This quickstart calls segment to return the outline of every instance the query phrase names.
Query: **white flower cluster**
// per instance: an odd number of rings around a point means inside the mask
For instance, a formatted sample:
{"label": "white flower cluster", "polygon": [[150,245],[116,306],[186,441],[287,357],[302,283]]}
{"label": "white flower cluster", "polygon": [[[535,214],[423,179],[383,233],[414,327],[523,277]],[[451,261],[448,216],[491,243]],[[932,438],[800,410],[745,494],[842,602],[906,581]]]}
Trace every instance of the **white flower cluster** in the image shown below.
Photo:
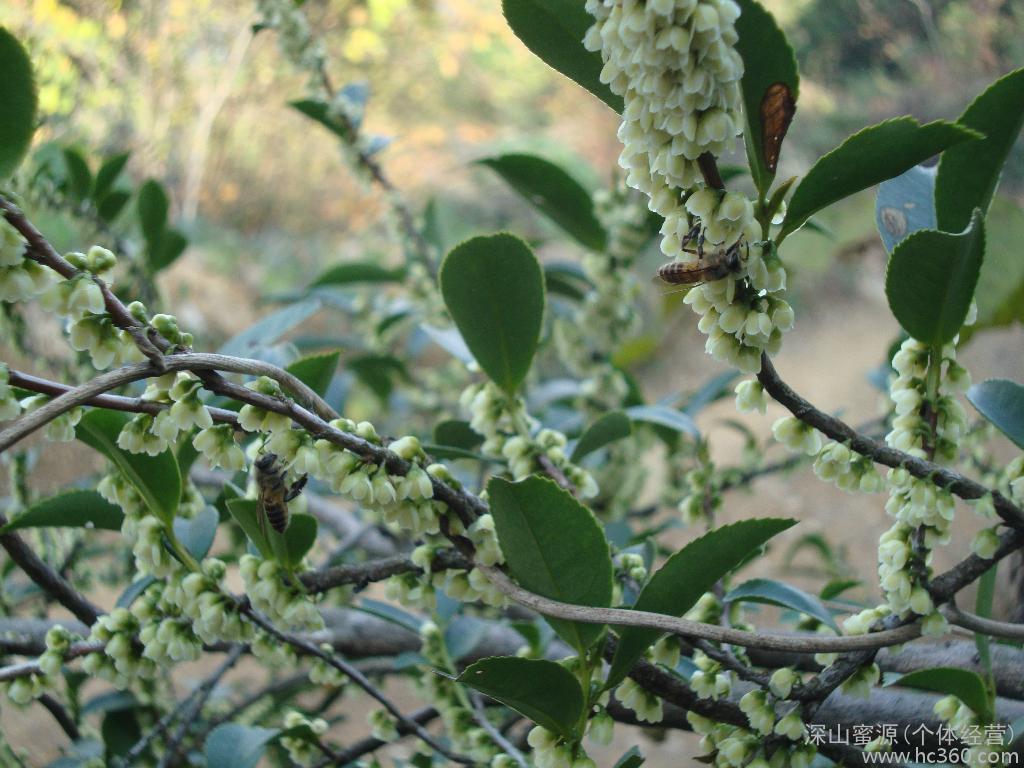
{"label": "white flower cluster", "polygon": [[195,428],[208,429],[213,423],[211,414],[199,398],[201,382],[189,373],[168,374],[151,382],[143,396],[144,400],[168,405],[154,416],[148,413],[138,414],[123,427],[118,439],[118,446],[131,453],[145,453],[151,456],[159,455],[178,440],[179,433]]}
{"label": "white flower cluster", "polygon": [[787,416],[779,419],[772,424],[772,432],[776,440],[793,452],[811,455],[818,455],[822,449],[822,442],[820,433],[794,416]]}
{"label": "white flower cluster", "polygon": [[143,357],[130,334],[114,325],[108,313],[94,314],[86,311],[78,320],[68,322],[69,345],[75,350],[89,353],[93,367],[98,370],[103,370],[112,366],[141,361]]}
{"label": "white flower cluster", "polygon": [[50,628],[45,635],[46,650],[38,658],[39,672],[15,678],[8,683],[6,692],[11,701],[19,705],[26,705],[53,687],[60,678],[61,670],[65,656],[72,642],[78,638],[62,626],[57,625]]}
{"label": "white flower cluster", "polygon": [[0,362],[0,421],[3,421],[15,418],[21,413],[21,406],[16,396],[13,388],[9,383],[9,379],[10,373],[7,364]]}
{"label": "white flower cluster", "polygon": [[702,462],[696,467],[687,471],[682,479],[684,486],[681,490],[685,494],[677,505],[683,520],[688,525],[694,525],[700,522],[707,521],[722,504],[715,465],[709,460]]}
{"label": "white flower cluster", "polygon": [[[46,439],[55,442],[72,442],[75,438],[75,428],[83,414],[83,410],[80,406],[69,410],[52,420],[44,427],[43,434]],[[23,414],[31,413],[47,403],[51,398],[47,395],[40,394],[27,397],[20,401],[19,408]]]}
{"label": "white flower cluster", "polygon": [[90,675],[99,677],[120,688],[134,686],[140,678],[153,679],[157,672],[157,666],[153,660],[143,656],[136,644],[135,639],[141,628],[139,620],[127,608],[117,607],[110,613],[100,617],[91,630],[89,640],[104,643],[104,653],[95,653],[87,656],[83,664],[84,671]]}
{"label": "white flower cluster", "polygon": [[245,455],[241,448],[234,439],[234,428],[228,424],[221,424],[202,429],[197,433],[192,442],[194,448],[207,459],[211,466],[222,468],[229,471],[242,471],[246,465]]}
{"label": "white flower cluster", "polygon": [[[967,744],[962,753],[963,765],[977,767],[999,764],[1003,761],[996,757],[997,753],[1009,752],[1008,748],[1001,744],[994,744],[987,738],[980,744],[976,734],[984,731],[986,725],[978,714],[955,696],[951,695],[942,698],[934,704],[933,711],[940,720],[948,724],[950,730]],[[970,738],[973,732],[975,738]]]}
{"label": "white flower cluster", "polygon": [[881,670],[877,664],[872,663],[861,667],[843,682],[841,689],[842,693],[854,697],[866,699],[870,697],[872,689],[877,685],[881,678]]}
{"label": "white flower cluster", "polygon": [[527,413],[522,397],[510,397],[492,382],[472,384],[461,394],[460,404],[471,413],[470,427],[485,438],[482,450],[487,455],[503,455],[509,462],[509,471],[516,480],[521,479],[540,469],[538,461],[542,455],[557,469],[561,471],[583,498],[595,497],[599,489],[590,473],[574,464],[567,457],[564,449],[567,441],[565,435],[552,429],[541,429],[534,435],[535,422]]}
{"label": "white flower cluster", "polygon": [[[713,765],[719,768],[809,768],[816,755],[815,747],[804,740],[806,730],[798,712],[795,708],[776,722],[771,732],[788,740],[779,744],[773,744],[770,758],[765,747],[765,733],[759,729],[751,730],[714,721],[691,711],[687,713],[687,718],[695,733],[701,735],[700,745],[705,754],[714,755]],[[766,726],[769,717],[774,718],[774,713],[766,715],[765,708],[771,709],[771,705],[759,697],[748,694],[741,701],[741,707],[751,720]]]}
{"label": "white flower cluster", "polygon": [[[323,754],[316,744],[308,738],[297,736],[283,736],[280,740],[280,744],[287,752],[292,762],[301,766],[310,766]],[[285,732],[291,732],[295,729],[308,729],[308,734],[317,739],[328,731],[328,723],[323,718],[308,718],[301,712],[297,710],[289,710],[282,721]]]}
{"label": "white flower cluster", "polygon": [[176,608],[191,621],[191,629],[203,643],[212,644],[220,641],[245,642],[252,638],[254,628],[242,616],[234,599],[222,587],[226,574],[226,564],[215,558],[206,558],[201,564],[201,571],[190,573],[179,580],[170,580],[164,588],[163,601]]}
{"label": "white flower cluster", "polygon": [[529,733],[527,737],[528,744],[533,748],[532,758],[536,768],[597,768],[596,763],[590,758],[586,754],[580,744],[569,744],[557,734],[540,726],[535,726]]}
{"label": "white flower cluster", "polygon": [[699,698],[716,700],[722,697],[727,697],[731,691],[732,685],[729,673],[722,670],[721,664],[713,660],[699,651],[694,653],[693,660],[699,669],[691,675],[690,686]]}
{"label": "white flower cluster", "polygon": [[645,689],[630,678],[626,678],[615,690],[615,696],[623,706],[633,711],[641,722],[660,723],[664,716],[662,700],[654,694]]}
{"label": "white flower cluster", "polygon": [[[347,676],[340,670],[323,659],[318,657],[314,657],[309,670],[309,679],[314,684],[336,689],[342,688],[348,680]],[[328,654],[333,654],[335,649],[328,643],[320,644],[320,649]]]}
{"label": "white flower cluster", "polygon": [[[955,501],[951,493],[928,480],[914,477],[904,469],[893,469],[888,474],[889,497],[885,510],[898,522],[879,539],[879,577],[889,608],[898,615],[913,614],[930,617],[926,624],[929,632],[944,631],[947,622],[935,610],[925,585],[931,569],[932,551],[935,546],[948,543],[955,512]],[[914,339],[907,339],[892,360],[896,374],[890,385],[890,395],[896,409],[892,429],[885,439],[888,445],[917,457],[931,459],[943,465],[956,461],[961,440],[967,432],[966,412],[956,396],[970,387],[970,375],[956,361],[955,342],[945,346],[937,359],[932,360],[928,346]],[[933,380],[934,391],[930,391],[928,378]]]}
{"label": "white flower cluster", "polygon": [[30,299],[49,289],[58,277],[56,273],[26,256],[27,243],[7,220],[0,216],[0,302],[16,302]]}
{"label": "white flower cluster", "polygon": [[135,601],[130,610],[141,625],[138,637],[144,648],[142,656],[151,660],[159,667],[165,669],[176,663],[197,660],[202,655],[202,642],[194,630],[192,618],[182,613],[178,607],[165,599],[165,588],[162,582],[157,582]]}
{"label": "white flower cluster", "polygon": [[324,622],[311,597],[299,586],[289,581],[289,576],[277,561],[265,560],[251,554],[246,554],[239,560],[239,570],[245,585],[245,590],[254,607],[278,625],[299,631],[317,631],[323,629]]}
{"label": "white flower cluster", "polygon": [[[411,556],[411,561],[423,570],[423,574],[401,574],[388,580],[386,588],[388,597],[408,606],[433,610],[436,606],[436,591],[440,590],[453,599],[466,603],[478,602],[494,607],[504,607],[508,600],[489,580],[480,568],[474,568],[469,571],[454,569],[434,572],[431,567],[437,552],[435,545],[428,543],[415,548]],[[476,547],[475,559],[483,565],[497,565],[504,562],[493,526],[493,520],[490,515],[484,515],[473,524],[467,534]],[[457,519],[452,518],[452,525],[459,525]]]}
{"label": "white flower cluster", "polygon": [[813,467],[816,475],[824,481],[834,482],[837,487],[848,492],[876,493],[885,489],[885,481],[870,458],[857,454],[844,444],[829,442],[824,446],[815,459]]}

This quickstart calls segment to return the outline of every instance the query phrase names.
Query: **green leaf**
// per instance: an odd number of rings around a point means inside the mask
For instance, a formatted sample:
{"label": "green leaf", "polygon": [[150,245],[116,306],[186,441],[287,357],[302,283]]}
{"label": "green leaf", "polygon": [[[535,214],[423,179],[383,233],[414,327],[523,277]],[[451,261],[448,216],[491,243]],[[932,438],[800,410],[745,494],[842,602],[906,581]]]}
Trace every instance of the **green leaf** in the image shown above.
{"label": "green leaf", "polygon": [[607,234],[596,216],[591,195],[578,181],[563,168],[543,158],[528,154],[507,154],[499,156],[481,159],[479,163],[493,170],[528,202],[586,248],[602,252],[607,246]]}
{"label": "green leaf", "polygon": [[93,189],[93,196],[98,200],[103,198],[112,190],[115,183],[122,172],[130,156],[130,152],[124,152],[115,155],[104,161],[97,172]]}
{"label": "green leaf", "polygon": [[[254,499],[232,498],[226,500],[227,507],[230,513],[239,524],[251,542],[265,559],[277,559],[268,537],[263,534],[259,520],[262,513],[259,502]],[[269,535],[271,530],[268,524],[266,528]]]}
{"label": "green leaf", "polygon": [[1009,199],[996,197],[985,220],[986,254],[975,293],[978,309],[978,318],[974,325],[964,328],[960,335],[962,342],[977,332],[988,328],[1006,326],[1015,323],[1024,323],[1024,258],[1020,257],[1019,246],[1024,240],[1024,209]]}
{"label": "green leaf", "polygon": [[815,618],[835,630],[837,634],[841,633],[832,615],[819,599],[785,583],[768,579],[752,579],[729,591],[723,598],[723,602],[751,602],[769,604],[787,608]]}
{"label": "green leaf", "polygon": [[178,229],[166,228],[163,233],[157,247],[147,249],[147,259],[151,272],[155,273],[168,267],[180,257],[188,245],[188,239]]}
{"label": "green leaf", "polygon": [[394,388],[394,384],[397,379],[409,381],[410,377],[408,370],[403,362],[398,358],[392,355],[365,354],[346,360],[345,367],[353,373],[359,380],[373,391],[382,401],[386,402]]}
{"label": "green leaf", "polygon": [[1024,69],[1019,69],[1004,76],[991,85],[970,104],[957,122],[982,134],[984,138],[978,141],[952,148],[945,153],[939,162],[935,191],[935,204],[939,230],[950,232],[958,232],[968,225],[976,208],[987,213],[998,184],[1003,165],[1024,124]]}
{"label": "green leaf", "polygon": [[181,479],[176,459],[171,451],[167,450],[156,456],[128,453],[117,446],[117,438],[129,418],[123,413],[93,408],[83,416],[76,428],[77,439],[106,456],[126,477],[139,492],[152,513],[168,524],[172,522],[179,506],[181,490]]}
{"label": "green leaf", "polygon": [[981,718],[983,724],[992,723],[994,716],[991,699],[983,679],[976,673],[962,669],[950,667],[938,667],[930,669],[920,670],[902,676],[894,681],[895,685],[946,694],[955,696]]}
{"label": "green leaf", "polygon": [[312,99],[289,101],[289,105],[307,117],[322,125],[337,136],[346,141],[351,138],[350,133],[342,122],[332,115],[328,104],[320,100]]}
{"label": "green leaf", "polygon": [[886,292],[890,308],[902,327],[913,337],[931,346],[941,346],[954,338],[962,326],[974,294],[985,252],[983,218],[979,209],[968,228],[958,235],[932,230],[920,230],[901,241],[890,256],[886,277]]}
{"label": "green leaf", "polygon": [[212,730],[206,740],[205,755],[207,768],[254,768],[263,756],[267,746],[279,736],[280,730],[230,723],[225,723]]}
{"label": "green leaf", "polygon": [[35,130],[37,103],[37,94],[30,60],[24,48],[6,28],[0,26],[0,71],[3,75],[0,79],[0,104],[4,105],[0,113],[0,182],[12,174],[28,151]]}
{"label": "green leaf", "polygon": [[453,420],[447,420],[439,423],[434,427],[433,439],[436,444],[464,449],[472,451],[481,445],[484,438],[473,430],[467,421]]}
{"label": "green leaf", "polygon": [[176,517],[173,524],[174,533],[185,548],[197,561],[201,561],[209,552],[214,540],[219,521],[219,515],[213,507],[206,506],[192,518]]}
{"label": "green leaf", "polygon": [[[318,530],[318,522],[312,515],[304,513],[295,513],[291,515],[289,526],[283,535],[287,560],[287,565],[292,568],[298,567],[306,555],[312,548],[316,541]],[[271,530],[269,535],[274,536],[282,535]]]}
{"label": "green leaf", "polygon": [[67,192],[74,201],[81,202],[89,197],[93,186],[93,180],[91,171],[85,158],[79,151],[73,148],[64,148],[62,153],[67,173]]}
{"label": "green leaf", "polygon": [[581,0],[502,0],[503,12],[510,27],[519,39],[536,55],[550,66],[588,90],[620,114],[623,109],[622,97],[615,95],[607,85],[601,82],[600,75],[603,65],[600,53],[587,51],[583,45],[583,37],[595,21],[586,11]]}
{"label": "green leaf", "polygon": [[576,301],[581,301],[585,296],[587,291],[593,288],[593,285],[577,264],[560,262],[546,262],[543,266],[546,290],[550,294],[557,294]]}
{"label": "green leaf", "polygon": [[802,180],[790,199],[786,216],[779,237],[789,235],[804,224],[810,216],[832,204],[890,178],[898,176],[912,167],[952,146],[979,137],[973,130],[945,121],[936,121],[922,125],[912,117],[899,117],[863,129],[817,161]]}
{"label": "green leaf", "polygon": [[879,185],[875,204],[876,225],[887,252],[891,253],[897,244],[908,235],[918,230],[938,228],[934,204],[935,168],[917,165],[902,174]]}
{"label": "green leaf", "polygon": [[613,768],[638,768],[644,764],[645,760],[638,747],[633,746],[618,759]]}
{"label": "green leaf", "polygon": [[[633,609],[680,617],[694,606],[699,598],[730,572],[747,560],[752,554],[774,536],[796,524],[795,520],[772,518],[762,518],[742,521],[717,528],[693,541],[671,556],[659,570],[653,574],[633,605]],[[606,685],[609,689],[623,680],[633,665],[662,633],[657,631],[630,627],[622,630]]]}
{"label": "green leaf", "polygon": [[93,490],[71,490],[35,502],[21,514],[0,529],[0,533],[26,528],[47,527],[76,527],[106,530],[120,530],[123,519],[123,513],[121,509],[105,500],[99,493]]}
{"label": "green leaf", "polygon": [[106,222],[112,222],[122,211],[130,198],[130,193],[122,190],[114,190],[102,198],[97,205],[97,213]]}
{"label": "green leaf", "polygon": [[573,739],[584,708],[583,693],[579,683],[571,672],[553,661],[508,657],[490,657],[476,662],[465,669],[457,680],[498,701],[543,727],[568,739]]}
{"label": "green leaf", "polygon": [[839,596],[850,589],[861,586],[862,582],[856,579],[847,579],[837,578],[829,581],[821,590],[819,596],[821,600],[831,600]]}
{"label": "green leaf", "polygon": [[400,282],[406,277],[404,268],[388,269],[374,262],[364,261],[355,261],[341,264],[330,268],[323,272],[310,284],[309,288],[328,286],[335,286],[359,283],[381,283]]}
{"label": "green leaf", "polygon": [[139,189],[136,205],[141,230],[151,252],[157,252],[167,224],[169,209],[169,200],[162,185],[154,179],[148,179]]}
{"label": "green leaf", "polygon": [[[798,97],[799,77],[795,55],[792,48],[773,17],[762,5],[754,0],[739,0],[741,14],[735,23],[739,38],[735,46],[744,61],[744,72],[741,84],[744,104],[745,124],[744,134],[751,171],[757,188],[766,195],[775,176],[775,169],[766,160],[763,141],[762,104],[769,87],[779,83],[786,85],[794,105]],[[788,120],[781,134],[788,128]]]}
{"label": "green leaf", "polygon": [[101,735],[104,743],[106,756],[110,765],[112,757],[124,757],[142,736],[136,709],[121,709],[107,712],[104,716],[101,725]]}
{"label": "green leaf", "polygon": [[286,367],[287,371],[298,378],[322,397],[326,394],[337,369],[340,351],[335,351],[303,357],[293,362]]}
{"label": "green leaf", "polygon": [[[515,483],[499,478],[492,478],[487,487],[498,538],[510,573],[522,587],[539,595],[575,605],[610,607],[612,595],[612,566],[608,544],[601,527],[591,511],[578,502],[573,496],[550,480],[535,475]],[[596,641],[604,629],[601,625],[577,623],[548,618],[548,622],[565,641],[582,653]]]}
{"label": "green leaf", "polygon": [[1002,379],[990,379],[974,385],[967,391],[967,398],[981,414],[1001,431],[1020,448],[1024,450],[1024,386],[1013,381]]}
{"label": "green leaf", "polygon": [[647,423],[667,428],[680,433],[687,434],[698,438],[700,433],[693,419],[687,414],[664,405],[641,405],[628,408],[624,412],[632,421]]}
{"label": "green leaf", "polygon": [[604,414],[587,427],[576,443],[571,455],[571,461],[576,463],[589,454],[613,442],[631,435],[631,422],[628,416],[622,411],[615,411]]}
{"label": "green leaf", "polygon": [[261,348],[274,344],[280,337],[300,324],[321,309],[320,301],[314,299],[296,303],[265,317],[227,341],[218,352],[222,354],[235,356],[248,357]]}
{"label": "green leaf", "polygon": [[137,598],[143,594],[149,586],[156,582],[156,578],[152,576],[144,576],[131,583],[118,598],[116,603],[116,607],[129,608]]}
{"label": "green leaf", "polygon": [[441,266],[440,283],[444,300],[463,339],[484,372],[509,394],[515,394],[528,372],[539,341],[545,302],[543,275],[537,258],[523,241],[509,234],[502,233],[497,235],[476,237],[461,244],[448,253]]}

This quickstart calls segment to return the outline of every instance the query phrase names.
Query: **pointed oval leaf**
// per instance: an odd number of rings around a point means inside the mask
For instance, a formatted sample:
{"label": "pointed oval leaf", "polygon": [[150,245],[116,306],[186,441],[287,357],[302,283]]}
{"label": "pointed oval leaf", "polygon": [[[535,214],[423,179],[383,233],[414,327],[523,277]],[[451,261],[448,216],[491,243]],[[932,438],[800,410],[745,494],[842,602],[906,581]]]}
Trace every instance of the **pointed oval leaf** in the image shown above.
{"label": "pointed oval leaf", "polygon": [[[695,540],[671,556],[651,578],[638,597],[632,609],[680,617],[693,607],[700,597],[731,571],[746,561],[749,556],[777,534],[795,525],[797,521],[789,519],[765,518],[742,521],[720,527]],[[610,688],[619,683],[644,652],[663,632],[630,627],[622,630],[606,686]]]}
{"label": "pointed oval leaf", "polygon": [[230,723],[225,723],[213,729],[206,740],[205,755],[208,768],[254,768],[259,762],[267,748],[280,734],[280,730]]}
{"label": "pointed oval leaf", "polygon": [[439,445],[458,448],[469,451],[476,450],[482,443],[484,438],[472,429],[468,422],[459,420],[446,420],[439,423],[433,428],[433,442]]}
{"label": "pointed oval leaf", "polygon": [[174,520],[173,527],[175,535],[189,553],[199,561],[206,557],[214,541],[219,521],[219,516],[216,510],[210,506],[206,506],[191,518],[185,518],[179,517]]}
{"label": "pointed oval leaf", "polygon": [[[286,544],[287,564],[294,569],[299,566],[306,555],[312,548],[316,541],[318,530],[318,522],[314,516],[304,513],[293,513],[288,527],[283,535]],[[276,535],[275,531],[270,535]]]}
{"label": "pointed oval leaf", "polygon": [[[539,595],[568,603],[586,606],[610,607],[612,595],[612,567],[609,546],[600,525],[592,513],[570,494],[548,479],[532,476],[515,483],[492,477],[487,487],[496,529],[509,572],[522,587]],[[577,623],[548,618],[548,622],[563,639],[582,653],[595,642],[604,629],[601,625]]]}
{"label": "pointed oval leaf", "polygon": [[603,65],[600,53],[587,51],[583,45],[584,36],[594,21],[580,0],[503,0],[502,7],[507,22],[516,35],[530,50],[547,64],[591,92],[615,111],[621,113],[624,100],[601,81],[600,76]]}
{"label": "pointed oval leaf", "polygon": [[275,559],[275,554],[268,539],[264,534],[260,524],[259,517],[262,513],[259,503],[256,499],[232,498],[226,500],[227,507],[230,513],[240,525],[249,539],[264,559]]}
{"label": "pointed oval leaf", "polygon": [[952,148],[944,154],[939,163],[935,191],[935,204],[939,230],[955,233],[967,226],[976,207],[987,213],[998,184],[1003,165],[1024,124],[1024,69],[1019,69],[1006,75],[991,85],[970,104],[957,122],[981,133],[985,138],[970,144]]}
{"label": "pointed oval leaf", "polygon": [[310,285],[309,289],[325,286],[335,286],[362,283],[378,283],[399,282],[404,278],[405,270],[401,268],[389,269],[375,262],[363,261],[356,261],[345,263],[329,268],[318,276]]}
{"label": "pointed oval leaf", "polygon": [[589,454],[611,443],[631,435],[631,422],[628,416],[622,411],[614,411],[605,414],[589,425],[580,437],[572,451],[571,459],[575,464]]}
{"label": "pointed oval leaf", "polygon": [[96,174],[93,192],[95,199],[100,200],[111,190],[127,163],[130,156],[130,152],[123,152],[110,157],[102,163]]}
{"label": "pointed oval leaf", "polygon": [[25,50],[13,35],[4,27],[0,27],[0,72],[4,73],[0,79],[0,104],[4,105],[0,113],[0,182],[13,173],[29,149],[35,129],[37,102],[37,95],[31,63]]}
{"label": "pointed oval leaf", "polygon": [[62,151],[67,176],[66,181],[68,193],[73,200],[77,202],[83,201],[90,196],[93,186],[93,179],[91,170],[83,154],[76,149],[69,147]]}
{"label": "pointed oval leaf", "polygon": [[979,209],[969,227],[961,233],[954,234],[930,230],[921,230],[904,239],[894,250],[890,258],[886,276],[886,292],[890,308],[902,327],[913,337],[932,346],[941,346],[954,338],[959,331],[970,307],[984,256],[984,225],[982,215]]}
{"label": "pointed oval leaf", "polygon": [[103,220],[109,223],[116,219],[130,199],[130,193],[123,190],[113,190],[102,198],[97,205],[97,213]]}
{"label": "pointed oval leaf", "polygon": [[555,662],[514,657],[490,657],[476,662],[465,669],[457,680],[498,701],[543,727],[568,739],[573,738],[584,707],[583,694],[579,683],[571,672]]}
{"label": "pointed oval leaf", "polygon": [[515,393],[528,372],[539,341],[545,302],[543,275],[537,258],[525,243],[512,235],[503,233],[491,236],[476,237],[454,248],[443,261],[440,273],[441,290],[447,307],[467,346],[485,373],[508,393]]}
{"label": "pointed oval leaf", "polygon": [[294,375],[322,397],[326,394],[338,366],[340,350],[303,357],[286,366],[286,370]]}
{"label": "pointed oval leaf", "polygon": [[76,426],[76,438],[106,456],[126,477],[140,493],[152,513],[168,524],[172,523],[179,505],[181,490],[181,478],[175,455],[169,449],[156,456],[128,453],[117,446],[117,440],[122,428],[129,420],[128,416],[119,412],[97,409],[92,409],[85,414]]}
{"label": "pointed oval leaf", "polygon": [[967,393],[967,398],[981,414],[1001,431],[1020,448],[1024,450],[1024,386],[1012,381],[1001,379],[991,379],[972,386]]}
{"label": "pointed oval leaf", "polygon": [[149,179],[139,188],[136,206],[141,230],[151,252],[155,252],[158,248],[167,225],[169,209],[169,200],[163,186],[154,179]]}
{"label": "pointed oval leaf", "polygon": [[0,529],[0,534],[23,528],[46,527],[68,527],[91,528],[106,530],[120,530],[123,519],[123,512],[119,507],[107,501],[95,490],[72,490],[37,501],[17,517]]}
{"label": "pointed oval leaf", "polygon": [[625,410],[625,414],[633,421],[647,423],[667,428],[680,433],[687,434],[698,438],[700,433],[693,419],[687,414],[670,407],[656,404],[652,405],[633,406]]}
{"label": "pointed oval leaf", "polygon": [[832,615],[819,599],[790,585],[772,579],[751,579],[731,590],[723,598],[723,602],[750,602],[763,603],[791,609],[819,620],[834,630],[837,634],[841,633]]}
{"label": "pointed oval leaf", "polygon": [[757,188],[766,195],[775,176],[781,144],[791,122],[799,89],[799,77],[795,55],[785,35],[769,12],[755,0],[739,0],[741,14],[736,23],[736,30],[739,37],[736,47],[744,62],[744,73],[741,83],[746,124],[744,130],[748,159]]}
{"label": "pointed oval leaf", "polygon": [[603,252],[607,243],[607,233],[595,215],[592,195],[565,169],[543,158],[528,154],[506,154],[500,156],[482,159],[476,162],[493,170],[528,202],[586,248]]}
{"label": "pointed oval leaf", "polygon": [[810,216],[830,205],[854,194],[900,174],[950,147],[980,137],[975,131],[947,121],[936,121],[922,125],[912,117],[899,117],[862,129],[817,161],[802,180],[790,200],[780,237],[790,234],[803,225]]}
{"label": "pointed oval leaf", "polygon": [[155,273],[168,267],[176,261],[188,246],[188,240],[179,230],[168,227],[164,230],[158,243],[154,248],[147,249],[147,258],[151,272]]}
{"label": "pointed oval leaf", "polygon": [[893,681],[893,685],[953,695],[965,704],[986,723],[991,723],[994,716],[991,699],[984,680],[977,674],[968,670],[951,667],[937,667],[929,669],[919,670],[902,676]]}
{"label": "pointed oval leaf", "polygon": [[261,319],[226,342],[219,351],[222,354],[237,356],[251,356],[255,350],[274,344],[280,337],[300,324],[321,309],[319,300],[311,299],[288,306]]}
{"label": "pointed oval leaf", "polygon": [[887,252],[891,253],[897,244],[909,235],[918,230],[937,228],[934,199],[936,168],[917,165],[897,177],[881,183],[878,188],[875,210],[877,227]]}

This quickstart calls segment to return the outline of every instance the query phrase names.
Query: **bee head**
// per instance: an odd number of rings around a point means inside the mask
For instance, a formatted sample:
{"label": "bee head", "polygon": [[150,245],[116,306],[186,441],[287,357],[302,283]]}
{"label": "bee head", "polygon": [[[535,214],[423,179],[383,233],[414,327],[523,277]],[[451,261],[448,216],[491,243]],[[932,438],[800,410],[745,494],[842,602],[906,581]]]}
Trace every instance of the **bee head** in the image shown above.
{"label": "bee head", "polygon": [[265,453],[256,460],[256,468],[261,471],[268,472],[272,469],[277,462],[277,455],[273,453]]}

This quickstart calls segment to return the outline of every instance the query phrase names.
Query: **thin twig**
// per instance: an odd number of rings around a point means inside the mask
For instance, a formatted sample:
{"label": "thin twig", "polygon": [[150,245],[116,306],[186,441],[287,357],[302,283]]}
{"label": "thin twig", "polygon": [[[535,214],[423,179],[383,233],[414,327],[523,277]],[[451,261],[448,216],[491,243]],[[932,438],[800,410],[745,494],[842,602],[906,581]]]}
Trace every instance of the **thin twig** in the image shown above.
{"label": "thin twig", "polygon": [[469,697],[472,704],[475,720],[501,750],[514,760],[522,768],[531,768],[524,756],[488,719],[484,704],[480,695],[474,692],[470,692]]}

